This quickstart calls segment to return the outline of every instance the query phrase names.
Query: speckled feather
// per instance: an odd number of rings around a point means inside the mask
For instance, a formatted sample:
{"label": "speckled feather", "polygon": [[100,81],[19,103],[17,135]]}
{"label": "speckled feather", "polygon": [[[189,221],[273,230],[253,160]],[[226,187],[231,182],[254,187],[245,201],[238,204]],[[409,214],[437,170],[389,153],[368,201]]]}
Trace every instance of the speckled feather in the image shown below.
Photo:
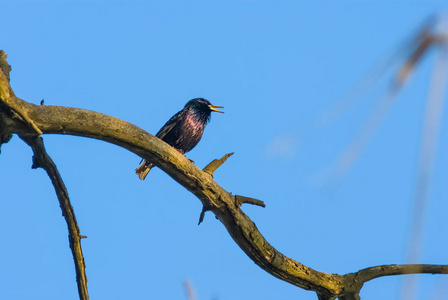
{"label": "speckled feather", "polygon": [[[180,152],[184,154],[190,151],[198,144],[202,137],[205,127],[210,119],[212,110],[210,108],[211,103],[205,99],[201,98],[196,98],[189,101],[182,110],[175,114],[159,131],[156,136],[175,148]],[[140,179],[144,179],[150,170],[154,166],[152,163],[145,161],[136,170],[137,175],[139,175]]]}
{"label": "speckled feather", "polygon": [[184,154],[192,150],[198,143],[202,137],[204,129],[210,118],[211,111],[198,110],[190,107],[186,107],[171,118],[160,130],[156,135],[156,136],[175,148],[182,151]]}

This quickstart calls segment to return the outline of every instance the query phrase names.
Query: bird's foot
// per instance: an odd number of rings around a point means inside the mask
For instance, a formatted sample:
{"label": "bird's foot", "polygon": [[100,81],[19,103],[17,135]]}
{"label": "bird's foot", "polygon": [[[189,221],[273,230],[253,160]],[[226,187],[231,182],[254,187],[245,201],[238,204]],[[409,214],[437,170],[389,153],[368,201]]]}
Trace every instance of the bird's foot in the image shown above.
{"label": "bird's foot", "polygon": [[184,154],[184,151],[182,149],[174,148],[175,150],[182,154]]}
{"label": "bird's foot", "polygon": [[[184,154],[184,151],[181,149],[173,148],[179,152],[179,153]],[[194,163],[194,161],[188,158],[186,158],[190,160],[190,162]],[[185,155],[184,155],[185,157],[187,156]]]}

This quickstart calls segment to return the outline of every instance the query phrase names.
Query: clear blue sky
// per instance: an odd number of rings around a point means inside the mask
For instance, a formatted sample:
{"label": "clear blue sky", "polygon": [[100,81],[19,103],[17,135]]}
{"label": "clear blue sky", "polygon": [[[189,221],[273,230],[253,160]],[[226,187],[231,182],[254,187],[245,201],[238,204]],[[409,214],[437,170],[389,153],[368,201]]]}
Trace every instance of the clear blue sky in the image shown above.
{"label": "clear blue sky", "polygon": [[[12,68],[11,83],[17,95],[30,102],[90,109],[124,119],[154,133],[191,98],[202,97],[225,107],[225,115],[214,114],[201,142],[188,156],[200,167],[228,152],[236,152],[215,174],[215,180],[230,192],[264,200],[268,207],[243,207],[269,242],[286,255],[308,266],[324,272],[341,274],[380,264],[404,263],[415,182],[423,112],[433,57],[426,58],[357,162],[342,180],[322,180],[321,175],[352,141],[372,107],[374,98],[361,99],[358,105],[327,126],[317,126],[314,118],[333,105],[384,55],[394,50],[431,14],[447,8],[446,1],[409,1],[308,1],[10,1],[2,4],[1,49],[5,50]],[[271,299],[316,299],[315,295],[272,277],[249,260],[228,235],[221,223],[208,213],[203,224],[197,226],[201,202],[157,168],[142,182],[133,174],[140,160],[137,156],[113,145],[90,139],[57,135],[44,137],[48,151],[58,166],[68,188],[82,233],[88,237],[83,242],[91,299],[186,299],[182,281],[190,280],[200,300]],[[0,211],[0,299],[78,299],[74,268],[68,244],[67,231],[53,188],[43,170],[31,170],[31,151],[18,137],[2,147],[0,176],[2,207]],[[448,124],[444,118],[426,217],[422,262],[448,264],[447,211]],[[397,299],[400,293],[402,277],[388,277],[367,283],[362,291],[362,299]],[[439,285],[448,285],[446,277],[426,275],[420,277],[417,299],[433,299]]]}

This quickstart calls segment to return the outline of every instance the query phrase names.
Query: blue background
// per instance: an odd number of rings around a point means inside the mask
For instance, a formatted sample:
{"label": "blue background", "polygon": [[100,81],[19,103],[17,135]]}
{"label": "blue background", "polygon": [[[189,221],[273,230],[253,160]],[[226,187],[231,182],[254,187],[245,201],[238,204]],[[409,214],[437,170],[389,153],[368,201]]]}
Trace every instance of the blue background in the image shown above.
{"label": "blue background", "polygon": [[[188,156],[200,167],[228,152],[236,152],[215,174],[215,180],[230,192],[264,200],[267,208],[242,206],[268,241],[282,253],[312,268],[325,272],[343,274],[378,264],[405,263],[424,110],[429,80],[434,61],[434,51],[424,59],[358,160],[343,177],[334,177],[326,172],[355,137],[381,93],[359,99],[358,105],[324,126],[315,120],[339,101],[374,64],[395,50],[432,14],[447,8],[446,1],[234,1],[2,1],[1,46],[12,66],[11,84],[17,96],[30,102],[90,109],[123,119],[154,133],[191,98],[202,97],[224,107],[225,115],[214,114],[201,142]],[[142,182],[133,174],[141,158],[118,147],[95,140],[70,136],[46,135],[44,140],[66,183],[82,233],[89,238],[82,240],[91,299],[187,299],[182,281],[189,280],[200,300],[253,299],[316,299],[315,295],[274,278],[255,265],[235,244],[219,221],[208,213],[203,224],[197,226],[201,202],[157,168]],[[30,170],[32,152],[18,137],[1,148],[0,173],[2,208],[0,212],[0,299],[78,299],[72,256],[68,246],[67,230],[53,188],[43,170]],[[447,209],[448,125],[445,118],[442,126],[426,215],[421,263],[448,264]],[[362,299],[399,299],[403,276],[376,279],[367,283],[361,293]],[[448,299],[448,281],[444,276],[421,275],[415,299]]]}

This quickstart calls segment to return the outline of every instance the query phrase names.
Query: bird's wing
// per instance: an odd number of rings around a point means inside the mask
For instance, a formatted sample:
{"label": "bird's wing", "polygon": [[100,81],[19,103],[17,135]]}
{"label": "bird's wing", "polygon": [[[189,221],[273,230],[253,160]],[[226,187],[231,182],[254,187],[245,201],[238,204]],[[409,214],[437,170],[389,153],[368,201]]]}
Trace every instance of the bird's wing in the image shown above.
{"label": "bird's wing", "polygon": [[181,111],[177,113],[170,119],[168,121],[159,131],[156,135],[156,137],[163,140],[166,135],[178,124],[182,117],[181,116],[181,112],[183,111]]}

